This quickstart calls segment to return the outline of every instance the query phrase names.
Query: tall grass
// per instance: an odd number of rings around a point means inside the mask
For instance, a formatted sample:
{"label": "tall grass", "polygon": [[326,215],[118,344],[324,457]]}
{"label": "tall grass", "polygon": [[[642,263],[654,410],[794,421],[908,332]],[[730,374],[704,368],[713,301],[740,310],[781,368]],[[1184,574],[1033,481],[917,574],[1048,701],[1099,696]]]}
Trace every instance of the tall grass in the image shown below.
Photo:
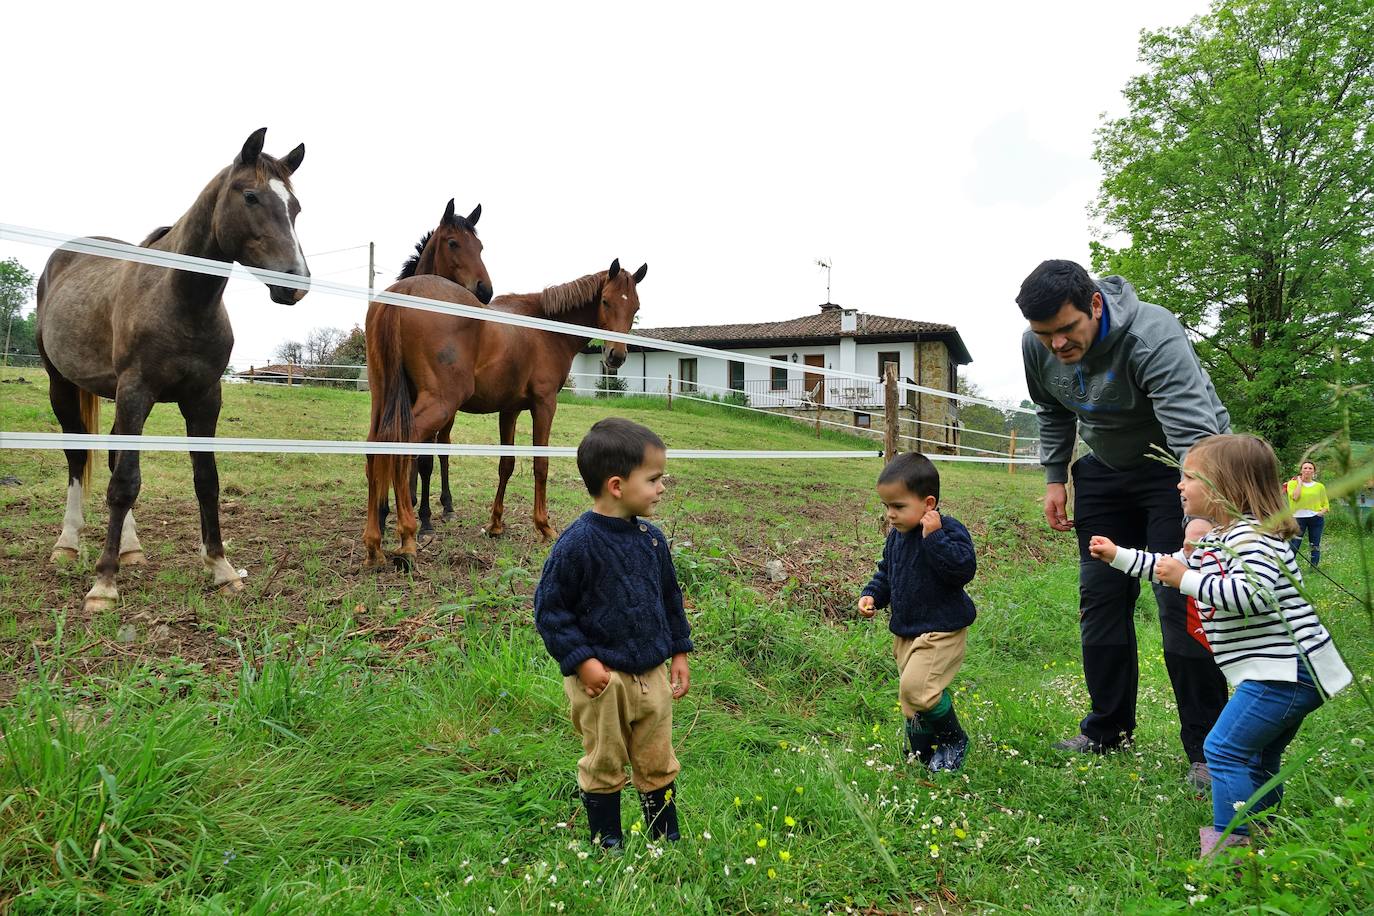
{"label": "tall grass", "polygon": [[[1285,806],[1262,850],[1226,863],[1196,862],[1196,827],[1210,819],[1210,801],[1187,789],[1152,601],[1140,603],[1141,703],[1134,751],[1106,758],[1063,758],[1047,745],[1073,732],[1086,705],[1077,638],[1075,549],[1039,519],[1035,475],[953,468],[946,477],[944,507],[979,530],[980,570],[971,590],[980,609],[954,699],[973,743],[965,771],[936,778],[907,762],[888,631],[849,613],[882,543],[869,518],[872,465],[674,466],[677,505],[675,558],[696,640],[691,693],[674,707],[684,841],[663,848],[632,831],[625,855],[606,856],[588,844],[573,777],[580,746],[568,722],[560,674],[533,629],[528,599],[545,551],[521,542],[481,548],[483,561],[451,577],[340,585],[323,566],[309,594],[310,622],[287,626],[269,601],[236,606],[237,662],[226,670],[157,657],[82,673],[89,633],[70,622],[45,641],[39,669],[0,713],[0,908],[16,913],[743,912],[1364,912],[1373,908],[1374,712],[1351,690],[1313,714],[1290,749]],[[1347,515],[1332,513],[1321,575],[1307,581],[1319,611],[1366,690],[1374,642],[1365,592],[1372,539]],[[712,415],[722,438],[794,447],[796,430]],[[824,586],[769,588],[744,560],[776,553]],[[410,644],[379,646],[351,617],[360,604],[379,622],[418,619]],[[3,521],[12,530],[45,540],[60,511],[60,483],[52,484],[53,509]],[[125,600],[179,603],[187,587],[146,577]],[[46,601],[25,590],[24,557],[3,557],[6,600]],[[346,392],[324,392],[316,403],[344,427],[361,401]],[[292,466],[291,488],[331,487],[334,471]],[[566,517],[585,501],[570,472],[554,494]],[[298,425],[301,401],[252,396]],[[656,425],[702,423],[700,414],[638,414]],[[815,541],[848,544],[853,550],[797,555]],[[625,826],[640,822],[634,791],[625,792]],[[207,627],[221,631],[209,601],[194,599]],[[632,405],[568,405],[570,416]],[[467,532],[443,533],[475,553]],[[269,424],[230,400],[227,411]],[[84,569],[70,577],[78,600]]]}

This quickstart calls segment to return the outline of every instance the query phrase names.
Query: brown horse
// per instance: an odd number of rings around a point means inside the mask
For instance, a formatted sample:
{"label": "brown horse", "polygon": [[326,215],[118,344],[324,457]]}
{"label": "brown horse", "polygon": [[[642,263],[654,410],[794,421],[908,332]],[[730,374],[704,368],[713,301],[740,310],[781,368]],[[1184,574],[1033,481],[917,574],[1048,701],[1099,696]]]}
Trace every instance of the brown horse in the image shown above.
{"label": "brown horse", "polygon": [[[100,396],[116,401],[112,434],[139,435],[155,403],[176,402],[185,418],[187,435],[214,437],[221,403],[220,380],[230,356],[234,335],[221,297],[228,279],[58,249],[49,260],[37,286],[37,346],[50,379],[50,402],[65,433],[97,432]],[[303,143],[280,161],[262,152],[266,127],[250,135],[232,164],[218,173],[175,225],[157,230],[142,243],[146,247],[310,277],[293,223],[300,209],[289,180],[304,158]],[[121,565],[145,561],[131,512],[141,486],[138,451],[110,451],[111,476],[106,498],[110,514],[104,549],[96,567],[96,581],[84,600],[87,611],[107,610],[117,601],[116,575]],[[216,586],[234,592],[244,588],[237,572],[225,558],[219,525],[219,484],[214,452],[191,452],[195,490],[200,509],[202,558]],[[51,556],[54,562],[76,558],[83,524],[83,494],[89,483],[93,452],[66,449],[69,474],[63,529]],[[273,302],[290,305],[304,297],[305,291],[268,284]]]}
{"label": "brown horse", "polygon": [[[534,445],[547,445],[560,390],[576,355],[594,335],[576,336],[372,302],[367,319],[368,369],[373,407],[369,441],[427,442],[450,429],[456,412],[499,413],[501,444],[512,445],[519,412],[532,412]],[[637,287],[647,274],[647,263],[632,274],[621,269],[617,258],[607,270],[535,293],[496,297],[489,307],[510,313],[555,319],[596,329],[629,332],[639,305]],[[410,497],[410,457],[375,456],[369,460],[368,518],[363,537],[369,566],[385,565],[381,542],[390,489],[396,492],[400,550],[394,558],[399,566],[412,566],[416,552],[417,523]],[[466,290],[443,278],[416,276],[393,285],[392,291],[468,305],[477,304]],[[546,506],[547,458],[536,456],[534,522],[542,537],[553,537]],[[500,459],[500,478],[487,533],[495,537],[503,532],[504,493],[516,460],[509,456]],[[624,343],[606,343],[603,353],[607,365],[617,367],[626,360]]]}
{"label": "brown horse", "polygon": [[469,289],[483,304],[490,303],[493,294],[491,280],[482,258],[483,245],[477,236],[475,228],[483,209],[479,203],[466,218],[455,215],[455,199],[450,199],[438,227],[424,235],[416,245],[416,253],[407,260],[397,277],[397,281],[419,275],[439,275]]}

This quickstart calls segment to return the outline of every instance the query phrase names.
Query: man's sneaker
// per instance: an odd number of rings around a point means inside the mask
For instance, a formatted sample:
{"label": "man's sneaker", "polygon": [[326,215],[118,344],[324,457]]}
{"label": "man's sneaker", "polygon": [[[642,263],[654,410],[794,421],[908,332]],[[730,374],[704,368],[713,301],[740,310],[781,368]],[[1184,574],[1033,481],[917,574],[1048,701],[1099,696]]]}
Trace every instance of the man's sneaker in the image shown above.
{"label": "man's sneaker", "polygon": [[1124,739],[1120,742],[1112,744],[1105,744],[1080,733],[1074,737],[1055,743],[1052,748],[1059,751],[1104,755],[1119,750],[1129,743],[1129,739]]}
{"label": "man's sneaker", "polygon": [[1211,789],[1212,779],[1208,766],[1205,762],[1192,762],[1184,781],[1188,786],[1200,792],[1205,792]]}

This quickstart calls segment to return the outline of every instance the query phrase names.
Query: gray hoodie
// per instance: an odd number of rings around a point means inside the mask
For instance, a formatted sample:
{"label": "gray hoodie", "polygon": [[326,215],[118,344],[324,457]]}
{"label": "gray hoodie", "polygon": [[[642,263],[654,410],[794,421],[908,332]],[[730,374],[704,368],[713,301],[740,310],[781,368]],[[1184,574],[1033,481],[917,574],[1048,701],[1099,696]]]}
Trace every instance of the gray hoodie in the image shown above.
{"label": "gray hoodie", "polygon": [[1080,363],[1065,366],[1028,330],[1023,334],[1022,350],[1028,388],[1040,421],[1040,453],[1049,484],[1066,482],[1076,429],[1098,459],[1118,471],[1141,466],[1155,454],[1153,446],[1168,447],[1180,461],[1191,444],[1207,436],[1231,431],[1229,416],[1176,317],[1163,307],[1140,301],[1131,285],[1118,275],[1097,280],[1104,300],[1105,336],[1093,341]]}

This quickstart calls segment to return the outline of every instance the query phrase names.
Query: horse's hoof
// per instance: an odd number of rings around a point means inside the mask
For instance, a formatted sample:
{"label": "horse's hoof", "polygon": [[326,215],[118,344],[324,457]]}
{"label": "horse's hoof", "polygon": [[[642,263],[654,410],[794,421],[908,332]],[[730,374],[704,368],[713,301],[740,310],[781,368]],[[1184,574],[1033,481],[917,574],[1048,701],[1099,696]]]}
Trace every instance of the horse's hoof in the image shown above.
{"label": "horse's hoof", "polygon": [[141,549],[121,553],[119,560],[121,566],[136,566],[145,565],[147,561],[145,553]]}
{"label": "horse's hoof", "polygon": [[452,510],[445,510],[439,517],[439,521],[446,523],[454,521],[456,518],[456,513]]}
{"label": "horse's hoof", "polygon": [[76,561],[78,558],[78,552],[76,549],[64,547],[55,547],[50,556],[50,562],[57,564],[63,564]]}
{"label": "horse's hoof", "polygon": [[414,555],[407,553],[399,553],[391,554],[391,561],[397,570],[408,573],[413,571],[415,566],[415,560]]}
{"label": "horse's hoof", "polygon": [[556,539],[557,535],[557,531],[551,527],[539,529],[539,534],[542,540],[547,543]]}
{"label": "horse's hoof", "polygon": [[504,532],[504,526],[489,526],[482,527],[481,532],[487,537],[493,539],[500,538]]}
{"label": "horse's hoof", "polygon": [[435,533],[435,529],[433,525],[427,522],[422,524],[417,532],[418,536],[433,536]]}
{"label": "horse's hoof", "polygon": [[215,589],[217,593],[223,596],[232,596],[243,592],[245,588],[243,581],[237,578],[229,580],[217,585]]}
{"label": "horse's hoof", "polygon": [[113,610],[117,603],[117,598],[87,596],[84,601],[83,605],[83,609],[86,614],[93,615]]}

